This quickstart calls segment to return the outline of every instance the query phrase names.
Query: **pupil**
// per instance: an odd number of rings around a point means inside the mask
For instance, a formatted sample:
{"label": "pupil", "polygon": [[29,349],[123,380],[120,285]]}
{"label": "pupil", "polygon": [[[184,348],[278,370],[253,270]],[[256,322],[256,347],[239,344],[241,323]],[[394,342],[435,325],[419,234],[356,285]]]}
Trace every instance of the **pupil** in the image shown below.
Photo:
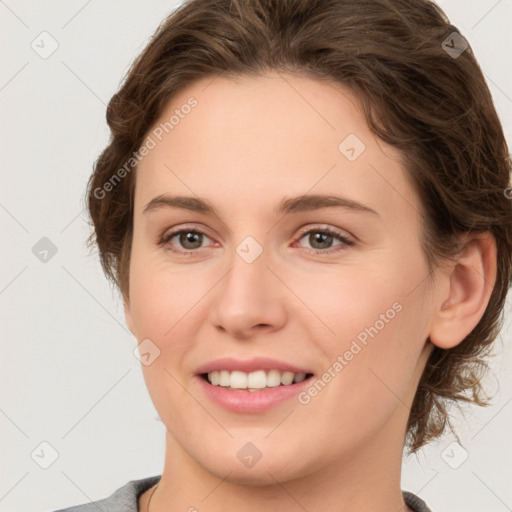
{"label": "pupil", "polygon": [[[184,247],[189,248],[188,244],[190,241],[193,245],[195,240],[196,243],[198,239],[201,235],[198,233],[187,232],[182,234],[180,242]],[[190,248],[197,248],[194,246]]]}
{"label": "pupil", "polygon": [[[322,244],[322,240],[323,238],[323,243],[332,241],[332,235],[327,234],[323,233],[317,233],[312,235],[313,237],[313,242],[316,243],[318,238],[320,243],[321,244]],[[318,248],[326,248],[322,246]]]}

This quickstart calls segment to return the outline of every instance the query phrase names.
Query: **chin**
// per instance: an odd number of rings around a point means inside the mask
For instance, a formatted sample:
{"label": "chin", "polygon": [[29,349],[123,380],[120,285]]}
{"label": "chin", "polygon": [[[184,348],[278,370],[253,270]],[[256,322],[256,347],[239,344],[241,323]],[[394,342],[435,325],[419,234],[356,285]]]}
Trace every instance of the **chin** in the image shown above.
{"label": "chin", "polygon": [[261,458],[249,466],[250,460],[244,462],[244,453],[252,453],[250,448],[240,453],[239,449],[233,452],[233,456],[228,455],[233,451],[227,449],[218,454],[211,453],[208,460],[196,460],[205,470],[219,478],[237,485],[250,486],[269,486],[307,476],[311,472],[311,468],[302,454],[299,446],[294,450],[290,448],[284,452],[268,445],[261,448]]}
{"label": "chin", "polygon": [[284,468],[280,465],[273,464],[269,465],[260,461],[255,467],[249,468],[241,467],[240,464],[233,463],[220,466],[216,464],[212,467],[205,467],[205,469],[219,478],[231,483],[242,486],[261,487],[276,485],[277,482],[281,483],[295,479],[299,476],[294,471],[289,468]]}

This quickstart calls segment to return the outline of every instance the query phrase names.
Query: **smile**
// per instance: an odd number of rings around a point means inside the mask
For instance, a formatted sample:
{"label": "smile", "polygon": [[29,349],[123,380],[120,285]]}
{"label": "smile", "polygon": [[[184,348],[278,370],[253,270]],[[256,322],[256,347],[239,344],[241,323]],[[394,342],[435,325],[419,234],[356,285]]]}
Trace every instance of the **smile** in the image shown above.
{"label": "smile", "polygon": [[302,382],[313,374],[300,373],[296,373],[289,371],[281,371],[277,369],[265,370],[262,369],[250,372],[222,370],[213,371],[202,375],[211,385],[223,387],[232,390],[241,390],[256,391],[267,388],[272,388],[280,386],[287,386]]}

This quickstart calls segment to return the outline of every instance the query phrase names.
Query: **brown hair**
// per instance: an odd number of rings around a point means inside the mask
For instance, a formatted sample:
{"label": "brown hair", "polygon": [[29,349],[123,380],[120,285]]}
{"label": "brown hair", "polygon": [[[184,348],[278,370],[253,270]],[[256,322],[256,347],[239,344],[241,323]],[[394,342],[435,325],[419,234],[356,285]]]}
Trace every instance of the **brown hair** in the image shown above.
{"label": "brown hair", "polygon": [[333,81],[349,87],[361,101],[368,124],[377,137],[400,149],[413,182],[423,201],[424,213],[422,244],[431,271],[441,259],[454,257],[460,248],[458,234],[491,231],[497,242],[497,279],[483,318],[463,342],[448,351],[434,347],[416,392],[407,427],[407,442],[411,453],[442,433],[448,423],[447,404],[460,400],[486,405],[487,401],[480,381],[491,346],[502,326],[504,301],[512,280],[512,202],[509,198],[511,163],[504,135],[485,80],[470,47],[436,4],[428,0],[193,0],[181,5],[159,27],[149,43],[133,63],[119,91],[112,97],[107,110],[107,121],[112,133],[110,142],[98,158],[88,185],[88,207],[94,227],[89,243],[97,242],[103,269],[127,298],[132,229],[135,174],[126,167],[172,96],[196,80],[211,76],[258,75],[269,71],[288,72],[315,79]]}

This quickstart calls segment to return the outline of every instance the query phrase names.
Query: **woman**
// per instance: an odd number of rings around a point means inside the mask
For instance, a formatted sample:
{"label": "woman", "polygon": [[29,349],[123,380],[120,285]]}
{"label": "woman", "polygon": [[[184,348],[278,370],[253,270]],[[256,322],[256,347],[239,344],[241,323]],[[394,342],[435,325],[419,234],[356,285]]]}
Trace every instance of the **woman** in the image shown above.
{"label": "woman", "polygon": [[499,332],[505,298],[511,282],[512,232],[508,149],[487,86],[467,42],[435,4],[425,0],[312,1],[308,0],[190,0],[168,17],[134,64],[106,112],[113,139],[97,161],[89,185],[89,209],[104,270],[122,292],[128,326],[138,341],[143,373],[152,400],[167,430],[165,466],[162,475],[130,482],[107,499],[64,510],[74,512],[102,509],[153,512],[188,510],[429,511],[427,503],[400,488],[402,450],[416,451],[449,427],[446,404],[457,399],[482,403],[480,376],[486,353]]}

